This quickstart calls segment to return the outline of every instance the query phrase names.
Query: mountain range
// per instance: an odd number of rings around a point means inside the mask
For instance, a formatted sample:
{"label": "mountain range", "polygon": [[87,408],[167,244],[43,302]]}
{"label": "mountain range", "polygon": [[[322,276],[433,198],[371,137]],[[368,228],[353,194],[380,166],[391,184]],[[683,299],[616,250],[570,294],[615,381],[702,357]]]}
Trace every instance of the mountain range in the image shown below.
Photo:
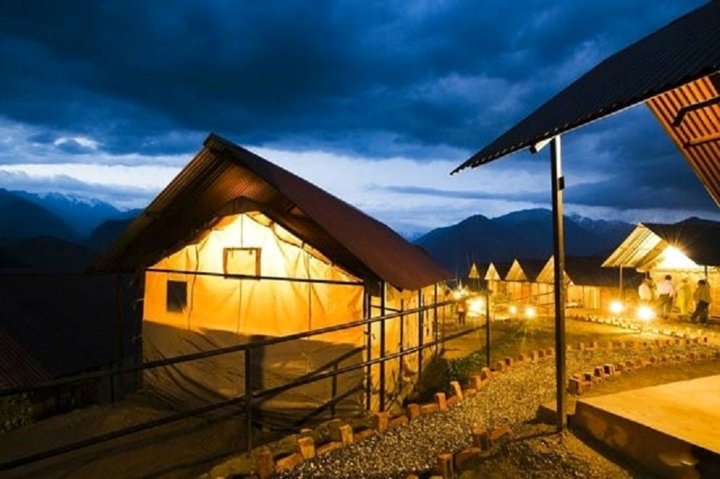
{"label": "mountain range", "polygon": [[91,263],[94,258],[110,244],[121,230],[138,214],[140,210],[121,211],[108,203],[93,199],[87,199],[54,193],[41,195],[20,191],[11,191],[0,189],[0,267],[11,268],[27,267],[36,268],[82,270]]}
{"label": "mountain range", "polygon": [[[106,202],[56,194],[41,195],[0,189],[0,267],[23,267],[63,269],[83,270],[101,252],[107,247],[141,210],[121,211]],[[423,247],[439,262],[459,275],[467,272],[471,262],[510,261],[516,257],[547,259],[552,251],[552,213],[546,209],[533,209],[515,212],[491,219],[481,215],[472,216],[455,225],[435,229],[413,241]],[[618,221],[595,220],[575,215],[565,217],[566,249],[567,255],[590,256],[605,256],[630,233],[634,225]]]}
{"label": "mountain range", "polygon": [[[551,211],[546,209],[529,209],[510,213],[506,215],[491,219],[481,215],[472,216],[454,225],[436,229],[417,239],[415,243],[423,247],[439,262],[451,271],[461,275],[467,273],[472,262],[511,261],[516,258],[537,259],[546,259],[552,254],[553,244],[553,227]],[[607,256],[630,232],[634,228],[633,224],[617,221],[595,220],[577,215],[571,215],[564,218],[565,244],[566,254],[574,256]]]}

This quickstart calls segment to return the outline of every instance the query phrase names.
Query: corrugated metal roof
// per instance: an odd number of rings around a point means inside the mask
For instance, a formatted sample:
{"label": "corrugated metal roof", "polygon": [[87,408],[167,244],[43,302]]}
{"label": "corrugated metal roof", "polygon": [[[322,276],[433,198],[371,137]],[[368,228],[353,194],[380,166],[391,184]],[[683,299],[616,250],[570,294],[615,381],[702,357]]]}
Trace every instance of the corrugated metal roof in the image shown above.
{"label": "corrugated metal roof", "polygon": [[31,354],[9,335],[0,329],[0,389],[10,388],[18,386],[39,383],[53,378],[39,363]]}
{"label": "corrugated metal roof", "polygon": [[671,224],[647,223],[639,224],[605,261],[602,266],[609,267],[638,267],[654,260],[670,245],[678,248],[689,258],[699,265],[704,266],[720,266],[720,222],[694,219],[690,219],[679,223]]}
{"label": "corrugated metal roof", "polygon": [[647,104],[661,123],[668,134],[701,180],[716,203],[720,204],[720,74],[715,74],[694,81],[648,100]]}
{"label": "corrugated metal roof", "polygon": [[212,133],[198,154],[120,236],[92,269],[100,271],[131,271],[144,268],[179,248],[216,218],[223,208],[238,198],[246,198],[260,205],[262,211],[351,273],[368,281],[384,280],[398,288],[414,290],[450,278],[450,274],[433,260],[423,249],[408,242],[385,225],[311,183]]}
{"label": "corrugated metal roof", "polygon": [[571,130],[686,84],[720,71],[720,2],[713,1],[689,13],[605,60],[458,167],[453,173],[469,167],[475,167],[534,145],[541,141]]}

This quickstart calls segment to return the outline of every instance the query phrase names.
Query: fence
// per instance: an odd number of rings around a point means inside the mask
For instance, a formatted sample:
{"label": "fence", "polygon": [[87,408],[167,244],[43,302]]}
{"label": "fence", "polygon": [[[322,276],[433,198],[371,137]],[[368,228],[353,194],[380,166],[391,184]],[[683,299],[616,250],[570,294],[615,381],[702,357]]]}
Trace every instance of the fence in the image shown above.
{"label": "fence", "polygon": [[[40,384],[17,387],[0,390],[0,398],[20,394],[28,393],[101,379],[109,378],[112,386],[116,377],[151,369],[233,353],[242,352],[244,356],[245,391],[243,395],[186,411],[176,413],[154,420],[11,460],[0,464],[0,470],[8,470],[118,438],[232,406],[243,406],[246,442],[247,449],[252,448],[253,402],[307,384],[329,378],[333,379],[333,395],[337,394],[336,382],[339,375],[365,368],[368,372],[373,365],[380,365],[380,410],[385,408],[384,385],[384,372],[387,361],[418,353],[418,375],[422,375],[423,351],[429,348],[437,348],[446,342],[481,330],[480,326],[467,328],[450,335],[438,334],[438,309],[456,303],[450,300],[352,322],[269,339],[128,366],[116,368],[110,371],[95,371],[67,378],[48,381]],[[328,363],[328,370],[311,374],[272,388],[254,390],[250,380],[253,365],[252,352],[255,349],[356,327],[367,326],[380,322],[382,328],[387,320],[418,314],[420,321],[419,345],[388,354],[381,346],[381,356],[344,367],[338,367],[339,360]],[[425,313],[432,310],[435,327],[434,341],[423,343],[422,324]],[[343,398],[335,396],[326,405],[334,415],[334,405]],[[487,326],[489,346],[489,320]],[[490,298],[485,294],[487,305]],[[366,385],[370,381],[366,375]]]}

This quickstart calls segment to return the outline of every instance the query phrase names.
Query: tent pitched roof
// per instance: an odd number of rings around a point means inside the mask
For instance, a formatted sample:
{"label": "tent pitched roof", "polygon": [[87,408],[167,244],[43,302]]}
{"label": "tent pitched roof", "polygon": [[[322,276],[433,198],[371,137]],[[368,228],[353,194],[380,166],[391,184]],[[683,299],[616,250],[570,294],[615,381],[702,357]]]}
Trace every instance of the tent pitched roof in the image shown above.
{"label": "tent pitched roof", "polygon": [[411,244],[385,225],[309,182],[214,134],[210,134],[199,153],[155,199],[137,219],[131,223],[93,268],[99,271],[131,271],[148,266],[179,247],[240,198],[252,201],[266,214],[354,275],[369,281],[383,280],[401,289],[417,289],[448,278],[450,274],[419,247]]}
{"label": "tent pitched roof", "polygon": [[571,130],[691,82],[720,71],[720,2],[712,1],[681,17],[652,34],[606,59],[516,125],[455,169],[453,173],[469,167],[475,167],[537,144],[542,141]]}
{"label": "tent pitched roof", "polygon": [[720,222],[701,220],[695,218],[672,224],[650,223],[640,223],[602,264],[607,267],[637,267],[652,260],[664,250],[665,246],[673,246],[683,251],[685,255],[699,265],[720,266]]}

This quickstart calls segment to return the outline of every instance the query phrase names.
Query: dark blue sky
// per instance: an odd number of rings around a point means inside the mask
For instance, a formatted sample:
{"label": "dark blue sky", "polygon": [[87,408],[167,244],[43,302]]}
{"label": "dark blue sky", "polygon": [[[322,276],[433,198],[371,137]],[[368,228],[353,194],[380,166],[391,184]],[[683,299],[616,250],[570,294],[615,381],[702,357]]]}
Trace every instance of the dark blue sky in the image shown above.
{"label": "dark blue sky", "polygon": [[[212,130],[298,173],[401,230],[419,230],[455,222],[474,213],[495,216],[514,209],[548,204],[549,186],[546,155],[522,154],[449,178],[449,171],[604,58],[705,2],[701,1],[608,0],[604,1],[345,1],[82,1],[64,2],[27,0],[0,4],[0,188],[71,192],[105,199],[122,206],[144,206],[191,157]],[[596,217],[615,217],[634,221],[679,219],[690,214],[716,216],[719,211],[646,107],[641,106],[564,137],[568,210]]]}

